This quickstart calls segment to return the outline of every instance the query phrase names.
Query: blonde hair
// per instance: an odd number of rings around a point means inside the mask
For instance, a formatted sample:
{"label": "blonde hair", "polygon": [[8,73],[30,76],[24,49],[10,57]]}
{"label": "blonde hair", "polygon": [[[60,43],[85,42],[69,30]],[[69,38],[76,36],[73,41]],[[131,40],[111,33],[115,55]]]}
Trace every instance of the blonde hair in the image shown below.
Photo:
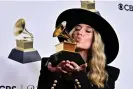
{"label": "blonde hair", "polygon": [[[88,78],[91,80],[92,84],[93,84],[99,87],[100,88],[104,88],[104,84],[108,79],[108,74],[105,69],[106,59],[106,57],[104,51],[104,43],[102,41],[101,36],[97,31],[92,28],[93,30],[93,39],[91,47],[91,49],[89,49],[89,51],[91,55],[88,55],[89,59],[88,57],[88,69],[89,67]],[[74,28],[69,32],[71,33],[69,33],[71,37],[73,37],[73,33],[75,29]]]}
{"label": "blonde hair", "polygon": [[91,50],[91,58],[88,63],[90,71],[89,72],[88,78],[90,79],[92,83],[96,85],[100,88],[104,88],[104,84],[107,80],[108,78],[108,74],[105,69],[106,63],[106,57],[104,51],[104,43],[103,43],[100,35],[97,31],[93,30],[93,35],[94,33],[93,37],[93,41],[92,46],[90,50]]}

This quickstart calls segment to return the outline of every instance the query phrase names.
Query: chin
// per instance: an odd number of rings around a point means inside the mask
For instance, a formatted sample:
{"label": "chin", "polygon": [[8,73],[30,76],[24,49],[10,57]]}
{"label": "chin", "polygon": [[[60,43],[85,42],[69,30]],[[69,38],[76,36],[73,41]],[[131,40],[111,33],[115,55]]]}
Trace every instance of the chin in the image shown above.
{"label": "chin", "polygon": [[76,49],[81,50],[86,50],[86,48],[78,46],[77,45]]}
{"label": "chin", "polygon": [[79,45],[81,44],[77,44],[76,47],[77,48],[81,48],[83,47]]}
{"label": "chin", "polygon": [[88,50],[89,48],[90,47],[80,46],[82,45],[78,45],[77,44],[76,49],[81,50]]}

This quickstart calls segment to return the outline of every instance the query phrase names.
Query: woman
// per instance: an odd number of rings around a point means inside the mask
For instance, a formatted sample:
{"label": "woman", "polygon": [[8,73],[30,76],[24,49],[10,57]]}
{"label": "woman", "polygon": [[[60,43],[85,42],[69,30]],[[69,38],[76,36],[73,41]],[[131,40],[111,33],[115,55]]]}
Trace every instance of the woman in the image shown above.
{"label": "woman", "polygon": [[[68,61],[70,60],[60,62],[57,66],[53,66],[49,60],[48,59],[50,58],[43,58],[42,61],[41,70],[38,85],[38,89],[114,89],[115,87],[115,82],[117,79],[119,75],[119,69],[114,67],[108,66],[107,64],[111,63],[115,58],[117,55],[119,46],[117,37],[112,27],[111,27],[107,21],[100,16],[92,12],[83,9],[75,8],[73,9],[69,9],[60,14],[58,18],[56,23],[56,27],[63,21],[64,21],[68,22],[66,26],[67,30],[71,36],[76,42],[77,43],[76,50],[81,56],[85,62],[85,64],[79,65],[73,61]],[[60,43],[64,39],[60,38],[59,38]]]}

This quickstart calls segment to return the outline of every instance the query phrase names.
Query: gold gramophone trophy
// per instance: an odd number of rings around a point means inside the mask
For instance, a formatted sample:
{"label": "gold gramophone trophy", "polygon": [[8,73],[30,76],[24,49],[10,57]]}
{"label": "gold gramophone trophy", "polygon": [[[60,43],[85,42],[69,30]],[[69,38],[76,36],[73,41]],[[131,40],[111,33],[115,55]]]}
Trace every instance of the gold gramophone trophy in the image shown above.
{"label": "gold gramophone trophy", "polygon": [[76,47],[76,43],[73,38],[69,35],[66,29],[66,21],[64,21],[58,26],[57,27],[54,32],[53,35],[53,37],[60,37],[64,39],[64,41],[56,45],[56,53],[50,56],[50,62],[51,62],[53,66],[55,66],[59,63],[64,60],[74,61],[75,62],[79,65],[80,65],[85,63],[83,59],[82,58],[79,53],[75,52]]}
{"label": "gold gramophone trophy", "polygon": [[33,35],[29,32],[28,31],[25,26],[25,21],[24,19],[20,19],[15,23],[14,28],[14,34],[16,38],[16,48],[12,49],[12,50],[8,57],[9,58],[18,62],[23,63],[27,63],[41,60],[41,58],[38,52],[33,47]]}

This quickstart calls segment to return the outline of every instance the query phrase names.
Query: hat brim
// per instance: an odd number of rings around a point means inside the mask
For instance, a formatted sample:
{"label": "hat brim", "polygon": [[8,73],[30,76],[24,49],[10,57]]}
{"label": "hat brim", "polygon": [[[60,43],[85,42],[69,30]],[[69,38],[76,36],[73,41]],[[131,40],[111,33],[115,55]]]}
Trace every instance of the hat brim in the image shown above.
{"label": "hat brim", "polygon": [[[99,32],[105,45],[105,54],[107,58],[107,62],[106,63],[108,64],[112,62],[116,57],[118,53],[119,49],[119,44],[117,36],[114,30],[110,24],[103,18],[95,13],[84,9],[78,8],[72,8],[74,9],[70,9],[66,10],[59,15],[56,21],[56,27],[60,24],[62,23],[60,22],[66,21],[67,23],[66,27],[68,32],[70,32],[72,29],[73,28],[78,24],[87,24],[94,28],[95,30]],[[60,38],[59,39],[60,41]]]}

